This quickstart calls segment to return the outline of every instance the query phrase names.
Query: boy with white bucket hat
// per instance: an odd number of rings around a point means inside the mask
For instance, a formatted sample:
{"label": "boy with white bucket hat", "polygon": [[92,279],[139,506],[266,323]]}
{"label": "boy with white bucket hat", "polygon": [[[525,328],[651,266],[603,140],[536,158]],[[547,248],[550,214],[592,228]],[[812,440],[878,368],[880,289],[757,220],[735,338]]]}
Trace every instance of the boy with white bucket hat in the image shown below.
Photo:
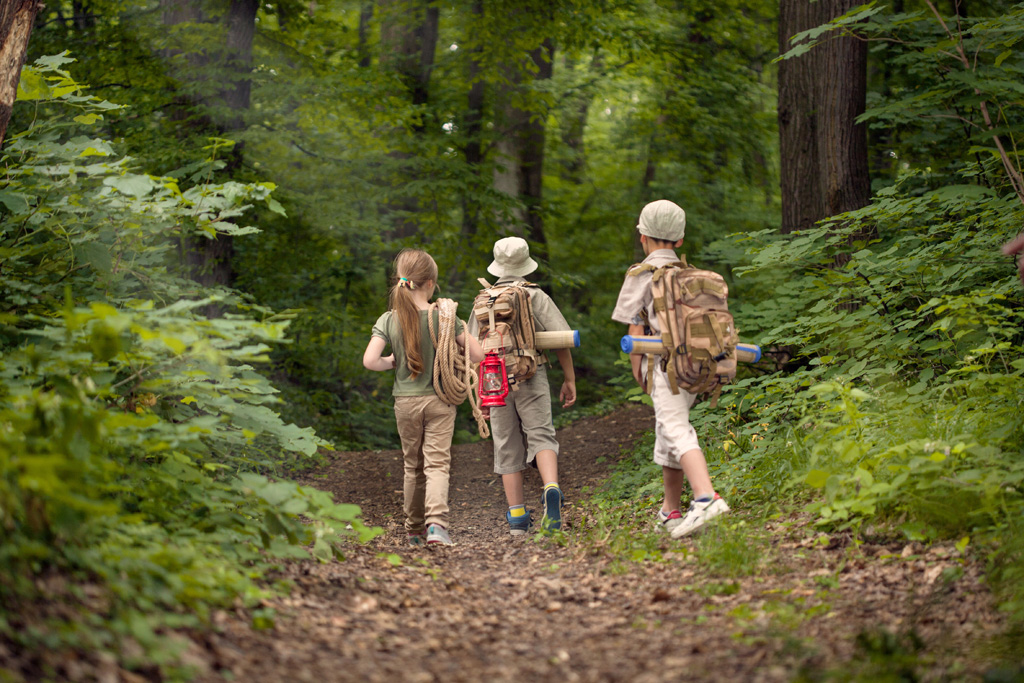
{"label": "boy with white bucket hat", "polygon": [[[558,484],[557,458],[559,449],[552,418],[551,399],[544,354],[540,352],[536,372],[532,377],[518,383],[518,390],[508,393],[505,406],[490,408],[489,414],[494,444],[494,472],[501,475],[509,509],[506,513],[510,534],[514,536],[525,534],[531,526],[531,515],[525,508],[524,473],[529,464],[537,468],[545,485],[542,501],[544,513],[540,527],[547,532],[561,529],[561,509],[564,498]],[[525,283],[525,276],[535,271],[539,265],[530,256],[528,243],[520,237],[507,237],[496,241],[493,248],[493,260],[486,270],[498,278],[494,288]],[[569,331],[570,327],[550,296],[537,287],[531,287],[528,292],[536,331]],[[563,407],[569,407],[576,402],[575,374],[570,349],[556,349],[556,353],[564,378],[559,395]],[[478,337],[480,330],[479,321],[473,315],[469,322],[469,333]]]}
{"label": "boy with white bucket hat", "polygon": [[[662,466],[664,495],[663,503],[658,515],[659,527],[677,538],[693,533],[713,518],[729,511],[728,505],[714,490],[696,432],[689,420],[689,411],[697,396],[680,388],[679,394],[673,394],[660,356],[653,357],[656,364],[649,376],[646,367],[647,357],[630,355],[634,378],[652,397],[656,416],[654,462]],[[669,200],[657,200],[646,205],[642,210],[637,227],[646,258],[627,273],[611,317],[614,321],[629,325],[629,335],[660,334],[652,291],[652,267],[656,268],[680,261],[674,250],[681,247],[685,233],[685,211]],[[695,496],[684,516],[680,511],[684,476]],[[652,377],[652,387],[645,386],[647,376]]]}

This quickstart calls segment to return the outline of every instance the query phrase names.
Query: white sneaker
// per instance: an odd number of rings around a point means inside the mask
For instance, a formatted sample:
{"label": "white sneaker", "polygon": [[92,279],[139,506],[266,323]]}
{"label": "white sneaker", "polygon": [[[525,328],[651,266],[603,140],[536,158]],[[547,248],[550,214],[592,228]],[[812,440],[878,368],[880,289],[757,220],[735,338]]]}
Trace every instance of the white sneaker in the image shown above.
{"label": "white sneaker", "polygon": [[665,513],[663,510],[659,509],[657,515],[656,529],[661,532],[665,533],[669,533],[681,524],[683,520],[683,516],[679,510],[673,510],[669,513]]}
{"label": "white sneaker", "polygon": [[687,512],[678,526],[671,531],[671,537],[677,539],[693,533],[701,528],[710,520],[730,511],[730,509],[724,500],[716,493],[713,499],[707,502],[692,501]]}

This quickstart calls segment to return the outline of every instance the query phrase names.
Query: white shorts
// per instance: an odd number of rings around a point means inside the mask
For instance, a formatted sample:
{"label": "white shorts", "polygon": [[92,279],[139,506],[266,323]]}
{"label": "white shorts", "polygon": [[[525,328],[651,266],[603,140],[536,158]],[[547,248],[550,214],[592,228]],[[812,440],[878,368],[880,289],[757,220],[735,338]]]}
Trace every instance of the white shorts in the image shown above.
{"label": "white shorts", "polygon": [[656,421],[655,430],[654,462],[659,465],[675,469],[681,469],[680,459],[683,454],[691,450],[700,448],[697,434],[689,420],[689,411],[697,396],[681,389],[678,394],[672,395],[667,376],[658,363],[653,373],[653,385],[651,395],[655,412]]}

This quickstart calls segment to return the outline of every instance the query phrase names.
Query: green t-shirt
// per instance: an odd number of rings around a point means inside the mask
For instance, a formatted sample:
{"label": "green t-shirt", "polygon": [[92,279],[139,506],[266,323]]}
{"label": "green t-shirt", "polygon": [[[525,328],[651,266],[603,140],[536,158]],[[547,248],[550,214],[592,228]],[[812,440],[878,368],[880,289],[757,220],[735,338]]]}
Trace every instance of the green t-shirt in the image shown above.
{"label": "green t-shirt", "polygon": [[[406,361],[405,350],[400,323],[394,311],[388,311],[380,316],[374,325],[371,334],[388,342],[396,359],[395,381],[393,387],[393,396],[428,396],[434,394],[433,377],[434,348],[431,342],[428,326],[427,311],[420,311],[420,348],[424,370],[418,377],[412,379]],[[438,329],[438,314],[435,309],[434,314],[435,331]],[[457,335],[464,328],[461,320],[457,324]]]}

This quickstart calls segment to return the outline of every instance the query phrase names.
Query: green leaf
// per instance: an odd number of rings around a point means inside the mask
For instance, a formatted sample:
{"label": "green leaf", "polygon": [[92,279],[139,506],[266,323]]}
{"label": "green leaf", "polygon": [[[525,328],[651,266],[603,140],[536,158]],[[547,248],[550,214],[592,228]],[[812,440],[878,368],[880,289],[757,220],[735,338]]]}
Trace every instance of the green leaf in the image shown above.
{"label": "green leaf", "polygon": [[118,177],[109,177],[104,180],[104,185],[110,186],[127,195],[135,197],[144,197],[158,187],[158,186],[151,177],[145,175],[130,174]]}
{"label": "green leaf", "polygon": [[827,471],[815,469],[808,472],[805,478],[805,483],[814,488],[823,488],[831,474]]}
{"label": "green leaf", "polygon": [[17,100],[22,101],[43,100],[48,99],[52,96],[51,91],[44,77],[32,67],[23,67],[17,90]]}

